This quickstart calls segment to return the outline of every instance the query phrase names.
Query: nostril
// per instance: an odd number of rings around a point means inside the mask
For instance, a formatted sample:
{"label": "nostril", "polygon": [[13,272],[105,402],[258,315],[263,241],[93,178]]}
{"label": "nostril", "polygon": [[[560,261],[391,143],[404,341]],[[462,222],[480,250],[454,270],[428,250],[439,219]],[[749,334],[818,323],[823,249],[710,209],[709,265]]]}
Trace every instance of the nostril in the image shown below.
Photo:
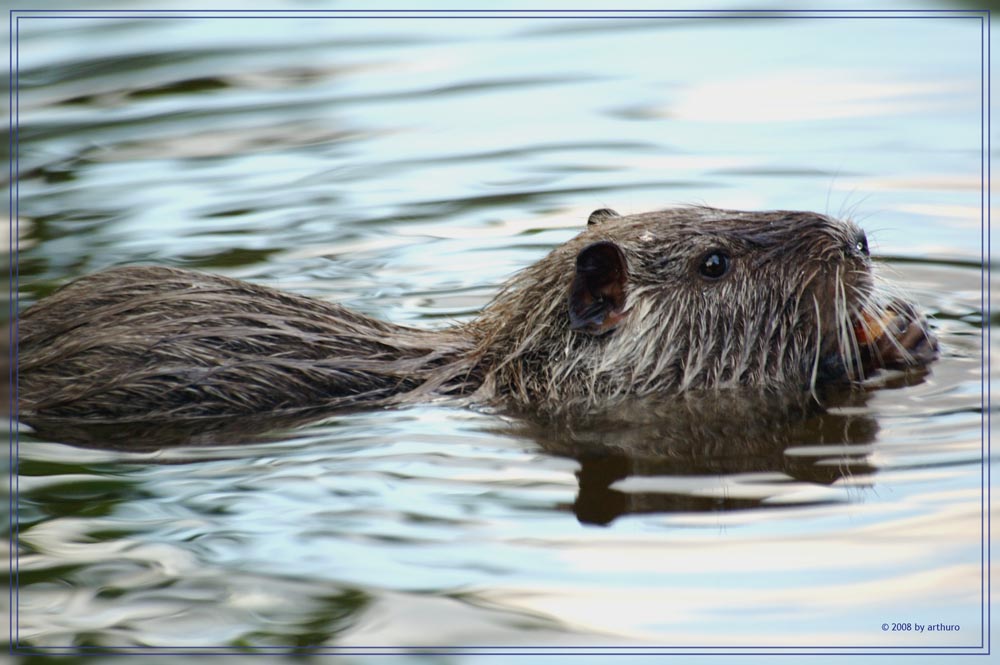
{"label": "nostril", "polygon": [[867,257],[870,256],[869,246],[867,237],[864,231],[859,231],[854,239],[854,243],[852,247],[853,251],[861,254]]}

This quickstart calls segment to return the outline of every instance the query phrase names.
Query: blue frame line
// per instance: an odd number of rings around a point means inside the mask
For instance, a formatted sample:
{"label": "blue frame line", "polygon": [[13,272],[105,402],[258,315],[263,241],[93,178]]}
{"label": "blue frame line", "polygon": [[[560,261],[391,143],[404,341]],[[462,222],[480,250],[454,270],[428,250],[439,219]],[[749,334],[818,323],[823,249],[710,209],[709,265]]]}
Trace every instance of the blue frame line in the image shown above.
{"label": "blue frame line", "polygon": [[991,119],[990,108],[991,86],[991,65],[989,55],[991,51],[991,13],[986,9],[985,26],[985,52],[981,54],[983,84],[980,95],[985,87],[985,104],[981,104],[983,118],[981,123],[983,154],[982,162],[985,169],[985,176],[981,182],[981,216],[985,216],[985,224],[981,223],[985,236],[983,240],[983,269],[984,286],[981,290],[983,301],[981,309],[985,316],[984,336],[982,342],[983,358],[985,370],[983,374],[983,435],[981,439],[983,484],[985,490],[981,494],[981,501],[985,503],[984,520],[982,527],[983,539],[985,546],[981,565],[984,576],[983,589],[985,616],[984,624],[986,652],[991,652],[991,605],[990,601],[991,583],[991,539],[990,535],[991,515],[991,477],[990,456],[991,390],[990,386],[991,352],[990,346],[992,317],[990,312],[991,294],[990,272],[991,268],[991,187]]}
{"label": "blue frame line", "polygon": [[[28,655],[129,655],[138,652],[150,655],[362,655],[550,655],[662,655],[717,656],[740,655],[805,656],[991,655],[990,551],[991,498],[990,439],[990,311],[991,174],[990,99],[990,10],[962,9],[867,9],[845,10],[806,9],[688,10],[650,9],[581,10],[567,9],[475,9],[199,10],[10,9],[9,14],[9,61],[10,231],[9,306],[11,333],[10,345],[10,545],[9,562],[11,578],[10,653]],[[979,646],[846,646],[838,645],[800,646],[507,646],[503,645],[457,646],[257,646],[253,647],[115,646],[32,646],[19,644],[19,558],[16,551],[19,540],[19,443],[17,386],[19,266],[19,35],[20,19],[195,18],[264,19],[305,17],[347,19],[573,19],[674,19],[701,18],[751,20],[868,19],[979,19],[981,24],[981,257],[981,306],[984,318],[981,358],[985,370],[982,379],[981,500],[981,634]]]}
{"label": "blue frame line", "polygon": [[19,19],[14,17],[12,34],[13,74],[9,83],[13,92],[13,101],[11,117],[13,124],[11,135],[13,168],[10,190],[11,202],[11,221],[14,237],[9,250],[12,254],[11,267],[14,315],[10,321],[11,338],[9,345],[14,356],[11,364],[12,382],[9,392],[12,402],[10,412],[13,420],[12,435],[13,442],[12,457],[10,464],[11,483],[13,487],[12,498],[14,505],[10,549],[14,562],[14,569],[11,578],[15,601],[11,606],[11,619],[14,623],[12,650],[18,645],[19,613],[19,566],[18,545],[20,541],[19,532],[19,439],[17,386],[17,375],[18,321],[16,316],[19,291],[19,125],[19,50],[17,46],[19,42]]}
{"label": "blue frame line", "polygon": [[559,14],[575,13],[602,14],[645,13],[656,14],[687,14],[698,13],[732,15],[760,13],[783,13],[810,14],[814,13],[901,14],[940,14],[955,13],[973,17],[990,10],[956,9],[850,9],[728,9],[720,10],[706,9],[692,10],[670,9],[525,9],[408,9],[340,9],[330,10],[308,9],[285,9],[281,10],[253,9],[242,10],[224,9],[205,10],[185,9],[116,10],[106,9],[52,9],[12,10],[12,12],[29,11],[33,13],[65,13],[69,11],[76,13],[104,14],[125,12],[140,15],[185,13],[282,14],[286,13],[331,15],[365,13],[396,14],[422,14],[435,13],[504,15],[510,13]]}
{"label": "blue frame line", "polygon": [[[980,169],[981,189],[980,195],[981,217],[981,280],[985,278],[986,255],[985,238],[985,229],[982,225],[984,196],[983,187],[985,175],[985,165],[981,159]],[[985,92],[985,85],[981,84],[980,100],[981,100],[980,134],[981,146],[984,142],[985,130],[985,123],[983,99]],[[980,457],[980,466],[981,486],[983,485],[986,464],[984,447],[985,437],[981,432]],[[986,530],[984,505],[985,499],[985,492],[980,493],[980,503],[981,513],[980,524],[981,544]],[[985,27],[981,26],[981,50],[980,79],[982,83],[985,74],[985,64],[983,56],[985,45]],[[984,372],[981,379],[981,410],[985,411],[984,406],[986,373]],[[982,601],[985,590],[981,587],[980,591],[981,605],[980,616],[981,624],[984,624],[985,614],[985,605]],[[981,364],[984,355],[988,340],[983,340],[981,351]],[[980,558],[981,571],[983,569],[985,553],[981,547]],[[986,640],[981,627],[981,642]],[[981,300],[985,294],[985,289],[981,288]],[[981,306],[981,311],[986,312],[986,308]],[[986,423],[981,422],[981,428]]]}
{"label": "blue frame line", "polygon": [[[981,146],[985,141],[986,123],[984,99],[985,95],[985,75],[986,69],[985,56],[986,26],[981,26],[981,60],[980,69],[981,91],[981,116],[980,120]],[[986,278],[987,274],[986,268],[988,252],[985,240],[986,229],[983,223],[985,198],[985,163],[981,158],[981,190],[980,194],[981,204],[981,280]],[[983,584],[980,590],[981,608],[980,612],[981,624],[981,642],[985,643],[988,638],[988,624],[985,619],[986,615],[985,598],[988,590]],[[984,484],[988,462],[985,449],[986,434],[984,430],[981,434],[981,457],[980,466],[981,488]],[[986,491],[980,493],[981,515],[980,523],[981,543],[984,542],[984,534],[988,533],[986,517]],[[988,373],[984,372],[981,379],[981,411],[985,413],[985,386],[988,379]],[[985,570],[987,561],[985,549],[981,548],[980,556],[981,570]],[[983,339],[981,349],[981,363],[985,361],[984,356],[989,343],[988,339]],[[981,302],[981,312],[987,312],[986,304]],[[985,289],[981,288],[981,300],[985,297]],[[985,418],[980,426],[985,430]]]}
{"label": "blue frame line", "polygon": [[[873,20],[882,19],[895,21],[912,19],[917,20],[932,18],[940,20],[949,19],[966,20],[974,17],[966,16],[829,16],[754,15],[742,16],[722,16],[699,13],[676,17],[663,17],[677,19],[700,18],[725,18],[743,20],[795,20],[856,19]],[[361,15],[354,14],[345,16],[322,15],[315,18],[400,20],[417,20],[421,19],[440,20],[513,19],[539,19],[548,17],[525,14],[505,14],[501,16],[463,15],[432,15],[390,16],[370,14]],[[227,19],[264,19],[301,18],[296,14],[245,16],[185,14],[185,15],[153,16],[145,18],[168,18]],[[576,15],[561,15],[552,18],[569,19],[582,19],[649,20],[656,17],[635,15],[606,17],[578,14]],[[62,19],[87,19],[96,17],[74,14],[55,16],[30,14],[16,17],[39,19],[51,18]],[[118,19],[137,18],[134,14],[119,13],[112,15],[102,15],[97,18],[114,18]]]}
{"label": "blue frame line", "polygon": [[[588,650],[584,647],[551,647],[562,651],[539,651],[550,647],[533,647],[520,650],[505,650],[509,647],[497,647],[497,651],[486,647],[470,649],[459,647],[410,648],[404,647],[378,647],[371,651],[359,651],[362,647],[343,647],[340,651],[335,647],[326,647],[321,652],[304,647],[287,647],[280,651],[258,651],[264,647],[241,648],[233,647],[227,652],[210,651],[211,647],[192,648],[188,650],[173,648],[143,647],[143,655],[162,656],[272,656],[276,654],[290,656],[501,656],[515,657],[524,656],[572,657],[621,655],[630,657],[655,656],[705,656],[709,657],[732,656],[787,656],[800,658],[804,656],[839,657],[874,656],[882,657],[940,655],[909,651],[902,651],[889,653],[865,651],[838,653],[823,651],[807,651],[776,653],[759,652],[675,651],[652,651],[636,653],[619,651],[629,647],[607,647],[608,651]],[[26,647],[12,652],[18,655],[35,655],[65,658],[66,654],[53,654],[40,647]],[[103,656],[132,656],[136,654],[120,651],[126,647],[108,647],[104,650],[88,654],[77,654],[85,657],[99,654]],[[947,655],[983,656],[989,654],[978,653],[948,653]]]}
{"label": "blue frame line", "polygon": [[[16,523],[16,493],[13,486],[15,476],[12,470],[9,479],[9,537],[11,541],[9,545],[9,569],[11,584],[9,590],[9,606],[11,610],[9,615],[10,635],[15,637],[17,623],[15,618],[17,605],[15,595],[16,584],[13,583],[16,558],[14,531]],[[12,12],[8,20],[10,40],[9,47],[9,127],[8,139],[9,147],[9,184],[12,189],[15,185],[14,149],[14,133],[15,125],[13,112],[15,108],[13,93],[15,39],[13,37],[14,17]],[[14,235],[15,229],[14,203],[16,196],[9,195],[9,217],[10,221],[8,254],[9,264],[8,270],[9,312],[9,321],[11,326],[16,325],[16,296],[14,286],[14,273],[16,262],[13,256],[16,243]],[[10,462],[9,467],[13,468],[15,458],[14,441],[16,429],[15,406],[16,400],[10,390],[9,397],[9,430],[10,434],[9,449]],[[16,360],[15,341],[17,336],[11,329],[8,344],[9,386],[13,387],[17,384],[15,366]],[[11,645],[15,644],[15,639],[10,639]]]}

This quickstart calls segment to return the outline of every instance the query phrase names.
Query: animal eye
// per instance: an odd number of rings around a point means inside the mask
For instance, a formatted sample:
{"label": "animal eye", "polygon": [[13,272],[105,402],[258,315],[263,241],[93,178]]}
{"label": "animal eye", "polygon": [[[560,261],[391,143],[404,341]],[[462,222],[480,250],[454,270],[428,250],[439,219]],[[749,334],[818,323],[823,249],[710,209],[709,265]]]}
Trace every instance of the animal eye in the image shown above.
{"label": "animal eye", "polygon": [[870,256],[868,241],[866,236],[864,232],[860,232],[856,238],[855,249],[860,253],[866,256]]}
{"label": "animal eye", "polygon": [[724,252],[720,250],[713,250],[704,256],[699,265],[698,270],[702,277],[711,280],[716,280],[721,278],[728,273],[731,263],[730,257]]}

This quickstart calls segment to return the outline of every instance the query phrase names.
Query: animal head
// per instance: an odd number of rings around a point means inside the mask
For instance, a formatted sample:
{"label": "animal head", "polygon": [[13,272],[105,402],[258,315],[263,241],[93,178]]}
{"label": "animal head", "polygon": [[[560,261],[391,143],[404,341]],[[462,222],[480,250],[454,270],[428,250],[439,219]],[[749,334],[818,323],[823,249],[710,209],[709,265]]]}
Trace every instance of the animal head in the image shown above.
{"label": "animal head", "polygon": [[603,403],[622,397],[741,387],[768,389],[814,388],[818,382],[859,379],[893,354],[901,361],[911,360],[909,351],[886,332],[890,318],[905,315],[907,324],[920,317],[875,279],[865,233],[853,223],[813,213],[781,211],[752,213],[692,207],[626,216],[604,208],[591,214],[585,231],[513,279],[487,312],[487,318],[497,329],[491,340],[500,352],[496,360],[499,376],[529,401],[543,395],[568,402]]}

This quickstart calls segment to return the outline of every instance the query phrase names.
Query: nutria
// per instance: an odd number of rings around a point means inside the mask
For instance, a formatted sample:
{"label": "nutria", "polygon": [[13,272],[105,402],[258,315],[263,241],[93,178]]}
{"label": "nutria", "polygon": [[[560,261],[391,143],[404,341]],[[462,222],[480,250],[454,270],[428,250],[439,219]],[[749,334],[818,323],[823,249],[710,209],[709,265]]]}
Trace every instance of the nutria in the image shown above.
{"label": "nutria", "polygon": [[384,407],[439,397],[452,397],[547,414],[611,408],[625,399],[738,390],[816,394],[822,385],[858,383],[879,368],[922,367],[936,356],[937,344],[921,314],[875,277],[864,232],[856,224],[805,211],[738,212],[698,206],[624,216],[604,208],[592,214],[584,231],[514,277],[474,321],[441,330],[423,330],[376,320],[338,305],[216,275],[163,267],[119,267],[78,279],[21,313],[19,320],[19,403],[21,419],[79,419],[94,422],[177,420],[298,411],[317,408]]}

